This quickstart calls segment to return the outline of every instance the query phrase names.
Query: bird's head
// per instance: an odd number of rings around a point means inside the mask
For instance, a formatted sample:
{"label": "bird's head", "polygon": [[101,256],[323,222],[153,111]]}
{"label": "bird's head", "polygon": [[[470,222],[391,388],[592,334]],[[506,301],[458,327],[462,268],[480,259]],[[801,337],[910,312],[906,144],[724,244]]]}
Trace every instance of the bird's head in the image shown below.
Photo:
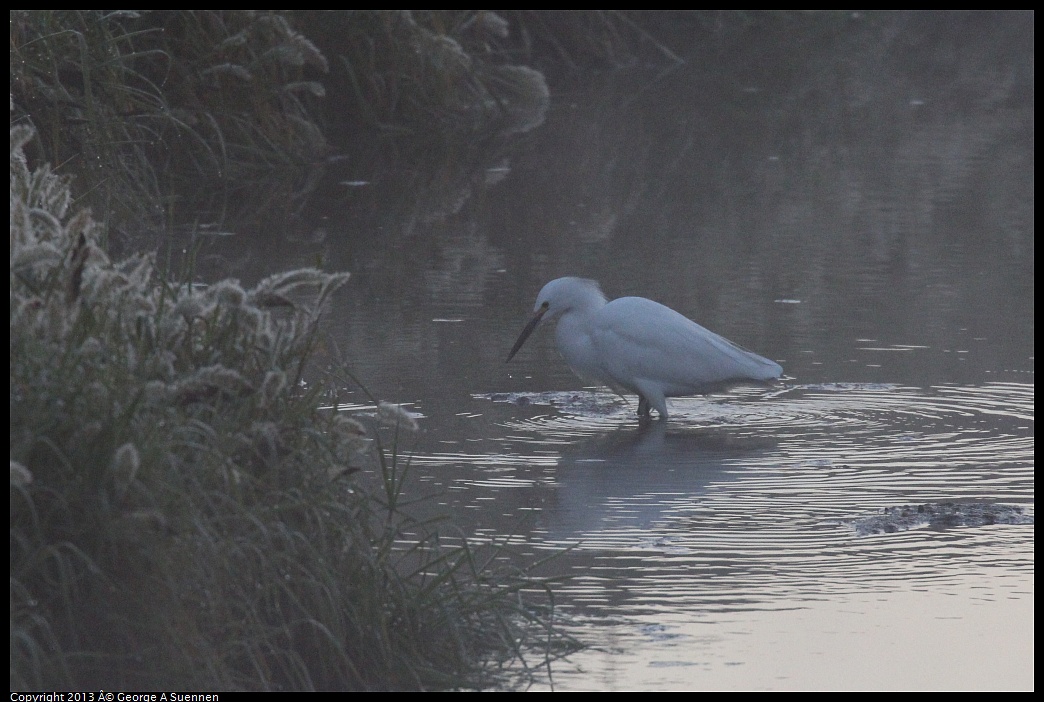
{"label": "bird's head", "polygon": [[566,313],[581,310],[595,310],[605,305],[607,301],[597,282],[593,280],[573,277],[563,277],[551,281],[542,288],[535,303],[533,316],[522,331],[510,352],[506,361],[510,361],[532,333],[542,322],[554,320]]}

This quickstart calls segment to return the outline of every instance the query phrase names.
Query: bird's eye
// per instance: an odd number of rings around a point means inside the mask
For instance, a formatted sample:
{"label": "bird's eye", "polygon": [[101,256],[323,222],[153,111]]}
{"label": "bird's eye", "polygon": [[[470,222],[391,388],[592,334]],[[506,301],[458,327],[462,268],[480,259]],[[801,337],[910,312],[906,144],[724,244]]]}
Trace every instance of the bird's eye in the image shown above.
{"label": "bird's eye", "polygon": [[544,309],[550,308],[549,307],[549,302],[546,301],[541,304],[541,308]]}

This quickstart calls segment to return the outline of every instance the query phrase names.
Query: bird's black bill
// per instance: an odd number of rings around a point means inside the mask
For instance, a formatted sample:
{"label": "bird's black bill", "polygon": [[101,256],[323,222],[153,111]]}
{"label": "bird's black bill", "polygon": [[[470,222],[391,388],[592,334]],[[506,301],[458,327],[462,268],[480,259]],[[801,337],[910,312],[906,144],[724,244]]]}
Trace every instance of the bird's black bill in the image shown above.
{"label": "bird's black bill", "polygon": [[545,305],[533,317],[522,331],[507,357],[506,362],[509,362],[519,350],[538,325],[547,309]]}

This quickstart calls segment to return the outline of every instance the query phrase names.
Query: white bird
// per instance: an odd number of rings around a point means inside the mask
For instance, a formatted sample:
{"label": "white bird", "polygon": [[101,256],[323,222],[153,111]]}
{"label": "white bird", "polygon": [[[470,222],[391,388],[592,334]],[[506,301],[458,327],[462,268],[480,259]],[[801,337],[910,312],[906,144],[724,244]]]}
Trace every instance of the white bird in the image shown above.
{"label": "white bird", "polygon": [[707,393],[736,383],[772,381],[783,373],[780,365],[745,349],[703,327],[664,305],[642,297],[622,297],[609,302],[596,281],[573,277],[562,277],[547,283],[539,293],[532,318],[522,331],[506,360],[511,360],[540,323],[557,319],[556,344],[570,368],[583,379],[608,386],[619,394],[632,393],[639,395],[638,415],[644,418],[650,416],[650,408],[655,408],[662,419],[668,417],[666,398]]}

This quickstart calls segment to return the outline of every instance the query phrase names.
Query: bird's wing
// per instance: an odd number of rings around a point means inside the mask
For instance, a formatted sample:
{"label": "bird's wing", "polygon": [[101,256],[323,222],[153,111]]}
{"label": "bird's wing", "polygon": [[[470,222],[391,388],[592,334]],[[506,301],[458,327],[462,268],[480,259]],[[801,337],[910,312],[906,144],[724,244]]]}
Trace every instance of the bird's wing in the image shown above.
{"label": "bird's wing", "polygon": [[624,387],[634,387],[635,378],[657,382],[667,396],[697,392],[702,388],[719,383],[741,380],[768,380],[779,376],[782,370],[776,363],[750,352],[701,326],[667,307],[647,299],[630,297],[614,300],[600,310],[592,326],[592,338],[607,374]]}

